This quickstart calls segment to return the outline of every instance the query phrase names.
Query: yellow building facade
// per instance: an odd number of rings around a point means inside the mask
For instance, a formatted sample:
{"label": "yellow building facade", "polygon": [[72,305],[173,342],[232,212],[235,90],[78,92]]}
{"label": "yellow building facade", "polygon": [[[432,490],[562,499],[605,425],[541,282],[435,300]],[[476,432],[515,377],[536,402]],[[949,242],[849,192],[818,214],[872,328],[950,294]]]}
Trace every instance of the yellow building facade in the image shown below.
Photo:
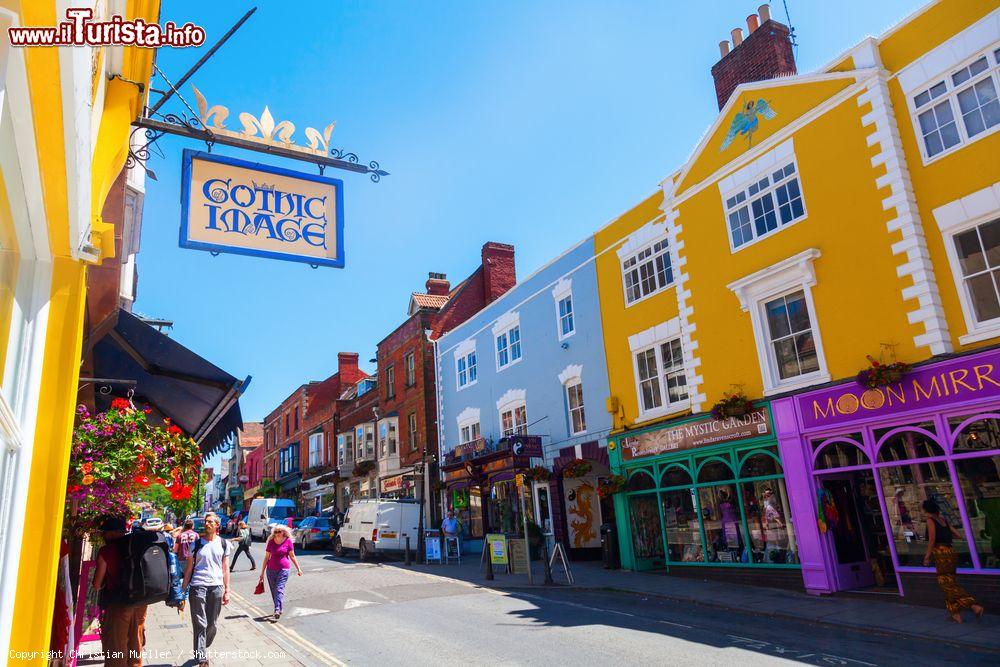
{"label": "yellow building facade", "polygon": [[[827,591],[852,587],[822,561],[830,547],[816,531],[816,490],[810,481],[822,457],[812,460],[810,429],[823,430],[792,398],[832,384],[850,382],[869,362],[917,364],[998,344],[1000,337],[1000,245],[1000,125],[1000,1],[942,0],[929,3],[882,35],[866,39],[818,71],[738,85],[688,160],[661,183],[661,189],[598,232],[596,247],[602,314],[616,431],[612,461],[629,480],[626,493],[615,496],[619,528],[629,524],[621,551],[626,567],[767,566],[774,578],[804,578],[808,590]],[[881,462],[884,451],[874,419],[886,418],[886,389],[876,394],[853,393],[837,409],[835,420],[861,419],[856,444]],[[728,394],[742,394],[754,402],[753,422],[732,430],[703,415]],[[884,477],[877,497],[887,525],[900,519],[892,494],[912,503],[931,495],[926,486],[911,498],[904,482],[892,488]],[[905,547],[888,528],[864,547],[885,546],[889,575],[906,569]],[[957,451],[949,414],[933,415],[941,430],[927,436],[942,464]],[[954,493],[942,491],[972,533],[979,506],[958,512],[962,497],[974,493],[957,475]],[[803,464],[809,483],[784,480],[800,442],[807,448]],[[994,554],[978,553],[966,565],[979,574],[996,566]],[[764,507],[775,510],[781,536],[762,519]],[[809,582],[809,569],[823,570],[826,580]],[[967,390],[948,381],[948,398]],[[997,477],[996,457],[982,474]],[[722,59],[737,57],[745,42]],[[883,474],[872,461],[872,480]],[[901,594],[907,573],[897,575]]]}
{"label": "yellow building facade", "polygon": [[[0,0],[0,63],[3,67],[2,107],[0,117],[0,423],[3,458],[0,467],[0,533],[15,536],[34,524],[29,540],[4,539],[0,553],[0,648],[11,664],[45,664],[52,622],[70,446],[78,383],[88,267],[114,254],[114,230],[99,218],[106,198],[127,157],[131,122],[141,114],[152,71],[154,50],[122,47],[11,47],[6,28],[13,26],[53,26],[65,18],[57,1]],[[96,16],[113,12],[155,23],[159,15],[159,0],[132,0],[96,4]]]}

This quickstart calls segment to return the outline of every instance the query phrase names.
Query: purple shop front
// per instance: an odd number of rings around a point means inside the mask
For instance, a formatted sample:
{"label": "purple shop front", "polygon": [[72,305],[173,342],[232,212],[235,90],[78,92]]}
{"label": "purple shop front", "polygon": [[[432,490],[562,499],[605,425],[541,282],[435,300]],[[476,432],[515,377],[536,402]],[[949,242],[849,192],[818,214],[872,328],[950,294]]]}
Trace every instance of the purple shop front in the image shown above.
{"label": "purple shop front", "polygon": [[778,400],[771,404],[799,545],[799,553],[806,590],[815,594],[857,589],[903,594],[924,588],[934,571],[922,564],[927,545],[921,503],[929,498],[938,503],[944,516],[964,537],[954,540],[961,574],[1000,576],[1000,348],[922,365],[888,386],[869,390],[854,381]]}

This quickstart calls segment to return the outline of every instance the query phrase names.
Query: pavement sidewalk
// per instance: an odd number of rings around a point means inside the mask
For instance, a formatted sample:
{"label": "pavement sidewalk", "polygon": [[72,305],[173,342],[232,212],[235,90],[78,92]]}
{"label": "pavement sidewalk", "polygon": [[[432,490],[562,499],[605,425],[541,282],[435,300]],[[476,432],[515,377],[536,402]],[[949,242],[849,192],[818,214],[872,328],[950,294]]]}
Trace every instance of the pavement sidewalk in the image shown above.
{"label": "pavement sidewalk", "polygon": [[[745,612],[768,617],[806,621],[829,627],[846,627],[878,635],[891,635],[926,640],[939,640],[956,646],[1000,652],[1000,610],[988,610],[982,621],[977,623],[968,613],[964,624],[949,623],[944,609],[881,600],[842,596],[815,596],[795,591],[696,579],[659,573],[641,573],[622,570],[605,570],[600,563],[580,562],[570,564],[574,583],[569,584],[560,566],[552,571],[557,585],[586,589],[611,590],[664,598],[685,603]],[[512,575],[497,571],[493,581],[486,581],[476,554],[459,564],[413,565],[412,569],[496,589],[520,589],[543,586],[543,567],[541,563],[533,563],[534,586],[529,586],[526,574]]]}
{"label": "pavement sidewalk", "polygon": [[[237,665],[279,667],[307,667],[328,662],[316,659],[270,624],[259,622],[253,617],[257,610],[251,608],[249,604],[238,600],[231,600],[230,604],[223,608],[217,626],[217,635],[209,651],[212,665]],[[193,656],[191,619],[189,608],[180,616],[175,609],[159,604],[149,605],[146,622],[146,644],[143,657],[143,667],[171,667],[198,665]],[[101,646],[99,641],[81,645],[78,666],[87,667],[104,664],[100,654]]]}

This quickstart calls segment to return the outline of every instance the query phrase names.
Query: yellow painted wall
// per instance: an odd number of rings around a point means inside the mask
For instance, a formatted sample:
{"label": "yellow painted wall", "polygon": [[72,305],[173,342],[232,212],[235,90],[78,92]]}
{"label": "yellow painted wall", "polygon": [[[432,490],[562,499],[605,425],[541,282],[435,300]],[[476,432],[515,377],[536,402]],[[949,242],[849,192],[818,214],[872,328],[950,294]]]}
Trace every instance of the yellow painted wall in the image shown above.
{"label": "yellow painted wall", "polygon": [[[933,216],[933,209],[1000,181],[1000,132],[979,138],[924,166],[916,133],[906,99],[897,81],[891,80],[890,92],[916,198],[954,349],[960,350],[996,344],[998,339],[994,338],[963,346],[958,337],[968,333],[959,298],[959,294],[945,250],[945,241]],[[948,0],[935,6],[883,41],[881,48],[884,62],[898,70],[1000,6],[1000,1]],[[914,300],[910,309],[918,307]]]}
{"label": "yellow painted wall", "polygon": [[[596,266],[600,299],[611,395],[619,399],[621,406],[614,418],[614,428],[621,428],[623,418],[630,427],[638,413],[632,362],[628,342],[628,336],[678,316],[676,287],[671,287],[625,309],[620,260],[616,252],[628,235],[649,222],[664,220],[659,206],[663,196],[658,190],[595,234]],[[675,279],[678,267],[674,267]]]}
{"label": "yellow painted wall", "polygon": [[904,283],[896,277],[895,266],[900,262],[892,254],[881,201],[886,194],[876,190],[875,180],[885,169],[872,169],[866,136],[872,131],[861,126],[862,110],[852,97],[794,133],[793,140],[807,217],[731,254],[721,195],[714,184],[679,205],[684,252],[688,258],[689,285],[704,380],[703,390],[709,406],[734,384],[742,384],[749,397],[761,397],[764,387],[749,313],[744,311],[727,284],[813,247],[823,253],[814,262],[817,280],[812,293],[828,369],[833,379],[853,375],[866,363],[865,354],[879,355],[881,342],[896,344],[897,358],[912,361],[927,355],[913,346],[913,336],[922,332],[908,322],[900,294]]}
{"label": "yellow painted wall", "polygon": [[[78,382],[86,297],[86,265],[72,257],[74,239],[70,239],[66,165],[58,51],[50,48],[27,49],[25,55],[51,251],[53,255],[48,327],[44,350],[38,419],[34,439],[27,503],[32,515],[46,518],[46,530],[37,531],[21,547],[10,651],[46,651],[49,644],[69,458]],[[91,219],[98,220],[109,187],[124,165],[130,123],[141,106],[142,93],[136,85],[113,80],[98,115],[101,123],[91,171],[93,187]],[[123,78],[148,82],[151,76],[153,49],[126,49]],[[28,2],[21,8],[24,25],[54,25],[57,21],[55,2]],[[159,0],[128,0],[127,15],[155,22],[159,14]],[[43,653],[33,660],[10,660],[10,664],[47,664]],[[106,238],[93,238],[94,242],[106,248]]]}

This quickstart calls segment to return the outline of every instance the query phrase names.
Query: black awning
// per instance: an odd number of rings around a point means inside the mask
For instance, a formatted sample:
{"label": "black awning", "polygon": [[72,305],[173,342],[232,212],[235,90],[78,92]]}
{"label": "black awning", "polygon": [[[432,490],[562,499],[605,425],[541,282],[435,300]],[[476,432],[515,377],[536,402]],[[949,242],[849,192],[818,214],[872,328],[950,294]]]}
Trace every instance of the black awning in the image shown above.
{"label": "black awning", "polygon": [[[116,324],[93,347],[94,371],[97,377],[136,381],[133,399],[137,404],[148,404],[182,429],[193,438],[206,458],[216,451],[228,449],[243,421],[238,400],[252,379],[238,380],[125,310],[118,310]],[[107,409],[112,397],[97,393],[97,409]]]}

